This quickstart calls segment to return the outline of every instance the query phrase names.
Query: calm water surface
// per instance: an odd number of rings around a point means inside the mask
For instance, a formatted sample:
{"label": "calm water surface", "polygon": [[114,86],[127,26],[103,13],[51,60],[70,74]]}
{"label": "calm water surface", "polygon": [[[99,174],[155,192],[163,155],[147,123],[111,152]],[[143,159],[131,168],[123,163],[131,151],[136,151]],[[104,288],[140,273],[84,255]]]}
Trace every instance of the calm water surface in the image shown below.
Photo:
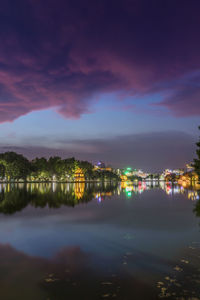
{"label": "calm water surface", "polygon": [[147,300],[164,298],[171,299],[200,299],[200,217],[199,193],[196,189],[160,184],[140,184],[136,186],[124,183],[120,185],[97,185],[97,184],[28,184],[8,185],[0,184],[0,283],[1,299],[6,300],[57,300],[76,299],[81,300],[111,299],[134,300],[147,299]]}

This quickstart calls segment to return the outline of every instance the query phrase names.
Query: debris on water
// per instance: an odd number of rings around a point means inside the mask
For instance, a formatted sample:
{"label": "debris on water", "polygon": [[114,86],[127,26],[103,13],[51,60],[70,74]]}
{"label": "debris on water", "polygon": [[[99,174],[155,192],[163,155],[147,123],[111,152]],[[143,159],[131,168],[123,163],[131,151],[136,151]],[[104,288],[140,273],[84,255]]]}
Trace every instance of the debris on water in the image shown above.
{"label": "debris on water", "polygon": [[108,294],[105,294],[101,296],[104,298],[106,298],[110,296],[109,292]]}
{"label": "debris on water", "polygon": [[166,280],[170,280],[170,277],[166,276],[168,277],[165,277]]}
{"label": "debris on water", "polygon": [[168,294],[167,292],[167,288],[163,287],[161,289],[161,293],[159,294],[159,298],[165,298],[170,296],[169,292]]}
{"label": "debris on water", "polygon": [[110,282],[103,282],[100,284],[105,285],[112,285],[114,283]]}
{"label": "debris on water", "polygon": [[174,270],[178,271],[179,272],[183,271],[182,267],[181,269],[177,264],[174,268]]}
{"label": "debris on water", "polygon": [[55,278],[46,278],[45,281],[49,283],[52,282],[59,280]]}
{"label": "debris on water", "polygon": [[180,261],[186,264],[190,263],[189,262],[188,260],[183,259]]}

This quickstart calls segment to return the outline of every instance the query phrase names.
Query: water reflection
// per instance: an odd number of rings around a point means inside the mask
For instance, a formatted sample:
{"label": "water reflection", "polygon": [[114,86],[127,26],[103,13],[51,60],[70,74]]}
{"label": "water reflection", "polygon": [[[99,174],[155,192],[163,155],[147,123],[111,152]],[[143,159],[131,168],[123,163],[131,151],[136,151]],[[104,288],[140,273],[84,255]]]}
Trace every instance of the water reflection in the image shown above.
{"label": "water reflection", "polygon": [[138,184],[134,184],[131,182],[122,182],[121,185],[121,191],[125,192],[127,197],[131,197],[134,194],[140,194],[146,191],[153,189],[161,189],[165,191],[167,195],[184,194],[185,194],[188,199],[194,201],[199,200],[199,193],[200,191],[199,186],[195,185],[182,185],[174,184],[170,182],[156,181],[151,181],[149,182],[139,182]]}
{"label": "water reflection", "polygon": [[40,207],[59,208],[63,205],[68,206],[74,206],[81,203],[86,203],[90,201],[95,198],[99,201],[105,199],[105,196],[110,196],[114,194],[117,190],[117,186],[109,184],[93,184],[77,183],[73,184],[39,183],[23,184],[0,184],[0,213],[10,214],[14,213],[23,209],[28,205],[35,207]]}
{"label": "water reflection", "polygon": [[105,184],[97,184],[77,183],[73,184],[41,183],[31,183],[25,184],[21,183],[17,184],[0,184],[0,212],[6,214],[11,214],[22,210],[29,205],[36,207],[60,208],[62,205],[67,206],[75,206],[82,203],[86,203],[94,199],[95,199],[100,203],[110,196],[124,194],[128,199],[136,194],[141,194],[146,191],[153,189],[163,189],[167,195],[184,194],[190,201],[196,201],[200,199],[199,190],[194,186],[175,185],[171,183],[159,182],[139,182],[138,184],[134,184],[131,182],[121,182],[121,185]]}
{"label": "water reflection", "polygon": [[[118,276],[114,273],[106,271],[102,273],[96,271],[91,260],[91,256],[86,253],[76,246],[66,247],[59,250],[54,256],[49,259],[38,257],[33,257],[28,255],[21,251],[18,251],[9,245],[0,244],[0,266],[1,264],[0,275],[1,279],[0,284],[2,299],[19,299],[23,300],[48,299],[56,300],[75,299],[95,300],[107,298],[110,299],[123,299],[132,300],[134,295],[138,299],[147,299],[151,300],[156,299],[156,289],[141,281],[137,278],[134,278],[124,270],[119,270]],[[134,262],[138,257],[137,252],[132,259]],[[142,257],[147,263],[147,258],[143,255]]]}
{"label": "water reflection", "polygon": [[[200,204],[198,187],[192,186],[184,186],[161,182],[141,182],[137,184],[129,182],[123,182],[119,185],[78,183],[74,184],[4,184],[0,185],[0,212],[11,216],[0,215],[0,284],[2,300],[16,299],[45,300],[70,299],[127,299],[155,300],[160,298],[177,299],[198,299],[199,292],[200,269],[199,252],[200,248],[198,220],[195,216],[200,217]],[[37,210],[33,207],[40,207],[45,209]],[[12,216],[17,210],[22,212]],[[90,202],[87,206],[82,204]]]}

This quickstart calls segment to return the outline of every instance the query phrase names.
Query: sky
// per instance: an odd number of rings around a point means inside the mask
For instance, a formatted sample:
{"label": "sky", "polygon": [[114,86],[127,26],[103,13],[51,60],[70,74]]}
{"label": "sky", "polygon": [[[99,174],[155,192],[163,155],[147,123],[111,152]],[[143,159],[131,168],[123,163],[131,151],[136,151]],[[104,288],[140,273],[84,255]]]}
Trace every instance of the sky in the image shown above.
{"label": "sky", "polygon": [[198,127],[200,123],[200,43],[199,35],[200,25],[199,11],[200,7],[200,0],[177,0],[173,1],[143,0],[84,0],[48,0],[48,6],[46,1],[32,0],[2,0],[0,10],[0,151],[14,151],[24,154],[29,158],[56,155],[67,157],[73,156],[94,162],[101,160],[115,167],[131,166],[149,171],[159,171],[165,168],[183,167],[195,157],[195,143],[199,137]]}

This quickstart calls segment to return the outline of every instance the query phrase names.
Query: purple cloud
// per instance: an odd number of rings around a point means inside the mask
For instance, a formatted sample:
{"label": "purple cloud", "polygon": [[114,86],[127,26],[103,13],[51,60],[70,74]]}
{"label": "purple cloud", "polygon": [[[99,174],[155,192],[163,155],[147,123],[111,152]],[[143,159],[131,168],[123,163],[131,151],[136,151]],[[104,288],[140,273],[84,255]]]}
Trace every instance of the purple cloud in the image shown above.
{"label": "purple cloud", "polygon": [[45,2],[34,0],[15,2],[8,0],[2,3],[0,10],[0,39],[1,43],[0,54],[0,122],[11,121],[20,116],[35,110],[39,110],[55,106],[59,113],[69,118],[77,118],[84,113],[91,112],[91,102],[102,93],[109,92],[123,92],[132,95],[145,95],[154,92],[168,93],[171,97],[164,97],[162,105],[166,106],[174,114],[179,116],[200,115],[200,106],[198,86],[193,87],[186,85],[179,87],[173,86],[169,87],[171,82],[200,70],[200,47],[199,32],[200,24],[199,13],[200,5],[199,1],[186,2],[188,1],[164,2],[139,0],[133,1],[109,1],[103,0],[99,2],[88,0],[83,2],[79,1],[50,0],[47,7]]}

